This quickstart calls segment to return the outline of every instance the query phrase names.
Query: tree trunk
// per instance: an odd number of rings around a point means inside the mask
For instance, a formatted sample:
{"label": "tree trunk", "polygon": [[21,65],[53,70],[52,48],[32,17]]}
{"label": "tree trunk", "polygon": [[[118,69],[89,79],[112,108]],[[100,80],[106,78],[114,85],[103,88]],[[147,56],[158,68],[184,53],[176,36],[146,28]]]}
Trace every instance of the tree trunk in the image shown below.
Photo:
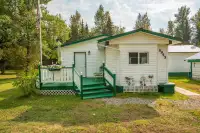
{"label": "tree trunk", "polygon": [[2,61],[1,65],[2,65],[0,69],[1,70],[1,74],[5,74],[6,61]]}
{"label": "tree trunk", "polygon": [[29,43],[27,47],[26,46],[27,51],[26,55],[26,59],[25,72],[26,77],[27,76],[29,71],[30,57],[30,48]]}

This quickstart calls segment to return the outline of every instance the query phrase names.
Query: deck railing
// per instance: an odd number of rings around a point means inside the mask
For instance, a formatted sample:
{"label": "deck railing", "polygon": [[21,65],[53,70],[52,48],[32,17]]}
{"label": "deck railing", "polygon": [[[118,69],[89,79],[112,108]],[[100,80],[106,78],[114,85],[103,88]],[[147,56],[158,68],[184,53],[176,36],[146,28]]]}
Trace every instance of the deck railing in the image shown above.
{"label": "deck railing", "polygon": [[83,89],[82,91],[83,85],[83,77],[82,73],[79,73],[76,69],[74,65],[73,66],[73,85],[77,87],[80,92],[81,97],[83,100]]}
{"label": "deck railing", "polygon": [[105,63],[103,63],[103,78],[105,83],[109,84],[112,88],[112,90],[114,94],[115,97],[116,95],[116,74],[112,73],[105,65]]}
{"label": "deck railing", "polygon": [[45,67],[41,66],[40,67],[40,77],[41,83],[52,82],[73,82],[72,71],[73,70],[72,67],[65,67],[61,68],[58,70],[51,70]]}

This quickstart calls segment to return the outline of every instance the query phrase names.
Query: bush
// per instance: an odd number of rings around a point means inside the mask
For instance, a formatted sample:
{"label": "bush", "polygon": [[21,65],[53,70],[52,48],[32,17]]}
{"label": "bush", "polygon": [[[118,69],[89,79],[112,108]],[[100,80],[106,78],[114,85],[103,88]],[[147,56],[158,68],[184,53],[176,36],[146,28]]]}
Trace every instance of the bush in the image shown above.
{"label": "bush", "polygon": [[36,93],[36,86],[35,86],[37,78],[38,77],[36,72],[31,72],[31,74],[27,76],[23,74],[23,75],[16,80],[13,84],[14,86],[21,90],[21,91],[24,97],[25,96],[29,96],[34,93]]}

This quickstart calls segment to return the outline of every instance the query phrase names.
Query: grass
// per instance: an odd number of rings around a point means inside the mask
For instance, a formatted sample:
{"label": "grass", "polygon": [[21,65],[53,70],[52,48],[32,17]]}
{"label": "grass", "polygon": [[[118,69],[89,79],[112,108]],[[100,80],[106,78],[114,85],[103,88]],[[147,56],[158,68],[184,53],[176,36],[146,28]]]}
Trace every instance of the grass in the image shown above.
{"label": "grass", "polygon": [[190,91],[195,92],[200,94],[200,81],[193,80],[186,77],[170,77],[169,81],[175,83],[176,85],[176,86],[186,89]]}
{"label": "grass", "polygon": [[[181,110],[171,104],[167,100],[159,98],[168,98],[177,99],[173,96],[165,96],[161,94],[133,94],[129,93],[118,94],[118,98],[133,97],[153,98],[157,99],[157,103],[155,107],[149,107],[145,105],[130,104],[118,106],[110,105],[105,105],[105,103],[99,100],[80,100],[80,97],[72,96],[40,96],[36,95],[26,98],[20,98],[20,91],[12,87],[12,82],[14,79],[7,78],[6,80],[0,80],[0,132],[53,132],[64,132],[75,133],[79,132],[86,133],[104,133],[102,132],[125,133],[139,132],[142,133],[161,133],[159,132],[168,133],[175,133],[179,132],[196,133],[200,132],[200,127],[199,110],[189,111],[185,110]],[[175,94],[177,98],[185,99],[178,94]]]}

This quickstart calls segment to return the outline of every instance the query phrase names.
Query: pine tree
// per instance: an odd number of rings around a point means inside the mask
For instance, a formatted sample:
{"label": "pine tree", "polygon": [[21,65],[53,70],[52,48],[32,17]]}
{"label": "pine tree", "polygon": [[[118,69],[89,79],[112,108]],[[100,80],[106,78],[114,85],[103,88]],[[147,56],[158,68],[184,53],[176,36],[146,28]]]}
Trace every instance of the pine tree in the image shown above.
{"label": "pine tree", "polygon": [[96,13],[94,17],[95,29],[96,34],[103,34],[105,31],[105,19],[104,8],[101,4],[99,7],[99,8]]}
{"label": "pine tree", "polygon": [[105,29],[104,30],[105,34],[113,35],[113,23],[111,19],[110,13],[108,12],[106,12],[105,17],[106,22]]}
{"label": "pine tree", "polygon": [[178,37],[182,38],[184,43],[189,43],[189,42],[191,38],[191,29],[189,21],[190,8],[185,7],[187,6],[182,6],[182,7],[178,9],[178,13],[176,14],[175,15],[175,25],[176,23],[175,33],[176,37]]}
{"label": "pine tree", "polygon": [[84,22],[82,18],[81,24],[80,35],[81,40],[82,39],[85,38],[85,31]]}
{"label": "pine tree", "polygon": [[174,30],[174,22],[170,20],[169,22],[168,20],[168,24],[167,33],[168,35],[173,36],[175,35]]}
{"label": "pine tree", "polygon": [[142,27],[143,22],[142,21],[142,15],[139,13],[137,17],[137,18],[134,29],[138,29]]}
{"label": "pine tree", "polygon": [[160,33],[165,34],[165,30],[162,28],[160,28],[159,31]]}
{"label": "pine tree", "polygon": [[79,12],[77,10],[75,14],[76,15],[71,15],[70,19],[70,23],[71,35],[70,33],[71,37],[70,35],[70,41],[72,41],[80,39],[81,37],[80,30],[81,32],[81,16]]}
{"label": "pine tree", "polygon": [[192,22],[194,26],[194,38],[193,41],[194,39],[193,43],[194,42],[199,45],[200,45],[200,8],[197,13],[192,17]]}
{"label": "pine tree", "polygon": [[90,36],[89,33],[89,28],[87,22],[85,25],[85,35],[86,37]]}
{"label": "pine tree", "polygon": [[144,15],[142,15],[139,13],[136,21],[134,29],[138,29],[141,28],[149,30],[151,29],[150,19],[148,17],[147,11]]}

